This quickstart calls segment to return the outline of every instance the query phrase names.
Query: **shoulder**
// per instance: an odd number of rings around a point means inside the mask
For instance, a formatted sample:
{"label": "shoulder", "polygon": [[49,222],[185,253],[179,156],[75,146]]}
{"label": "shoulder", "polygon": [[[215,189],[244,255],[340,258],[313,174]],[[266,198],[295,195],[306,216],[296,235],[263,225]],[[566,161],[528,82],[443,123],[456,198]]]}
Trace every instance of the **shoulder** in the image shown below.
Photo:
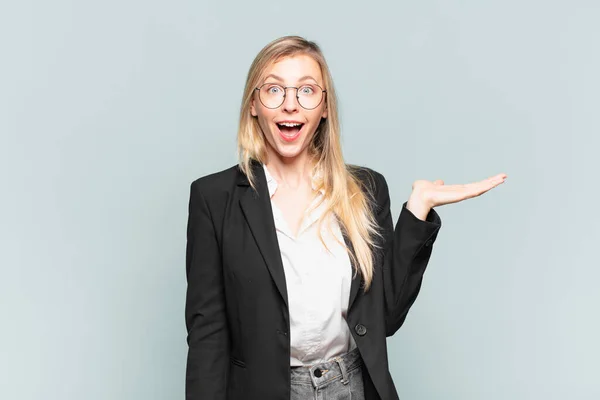
{"label": "shoulder", "polygon": [[242,175],[243,175],[237,164],[221,171],[215,172],[198,178],[191,183],[191,191],[192,195],[196,194],[200,194],[204,197],[217,195],[220,193],[230,192],[236,185]]}
{"label": "shoulder", "polygon": [[362,189],[367,192],[376,199],[379,199],[383,196],[388,196],[388,186],[385,177],[379,172],[367,167],[348,164],[347,167],[352,176],[355,177],[360,184]]}
{"label": "shoulder", "polygon": [[208,174],[198,178],[191,183],[192,187],[202,191],[209,191],[230,186],[236,183],[241,173],[237,164],[224,170]]}

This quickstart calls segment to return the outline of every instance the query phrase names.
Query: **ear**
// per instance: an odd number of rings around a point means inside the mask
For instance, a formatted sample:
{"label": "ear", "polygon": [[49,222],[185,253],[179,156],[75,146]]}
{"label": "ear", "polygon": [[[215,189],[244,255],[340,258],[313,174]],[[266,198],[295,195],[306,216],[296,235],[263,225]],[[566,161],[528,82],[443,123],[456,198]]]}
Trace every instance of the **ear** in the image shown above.
{"label": "ear", "polygon": [[255,104],[255,101],[254,96],[251,101],[251,110],[250,108],[251,114],[252,116],[256,117],[257,115]]}
{"label": "ear", "polygon": [[326,103],[322,114],[322,118],[325,118],[326,119],[328,115],[328,111]]}

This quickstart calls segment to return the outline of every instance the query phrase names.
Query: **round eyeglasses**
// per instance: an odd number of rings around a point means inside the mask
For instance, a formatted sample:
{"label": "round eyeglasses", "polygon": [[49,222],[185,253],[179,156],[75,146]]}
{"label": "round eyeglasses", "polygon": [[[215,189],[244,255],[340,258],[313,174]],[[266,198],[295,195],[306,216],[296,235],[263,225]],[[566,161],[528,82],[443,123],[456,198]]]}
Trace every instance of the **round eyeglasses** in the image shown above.
{"label": "round eyeglasses", "polygon": [[314,109],[320,105],[323,100],[325,92],[319,85],[313,84],[306,84],[299,87],[286,87],[272,83],[266,83],[254,89],[258,91],[260,101],[266,108],[273,109],[280,107],[284,102],[288,89],[296,89],[296,97],[300,106],[305,109],[310,110]]}

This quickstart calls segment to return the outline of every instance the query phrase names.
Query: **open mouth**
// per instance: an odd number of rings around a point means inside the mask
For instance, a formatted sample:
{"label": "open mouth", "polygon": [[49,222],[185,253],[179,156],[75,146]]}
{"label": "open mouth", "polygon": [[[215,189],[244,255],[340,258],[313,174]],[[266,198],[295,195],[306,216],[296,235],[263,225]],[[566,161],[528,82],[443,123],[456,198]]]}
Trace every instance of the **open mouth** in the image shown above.
{"label": "open mouth", "polygon": [[287,141],[292,141],[296,139],[299,135],[304,125],[303,123],[289,122],[276,123],[279,130],[279,132],[282,138]]}

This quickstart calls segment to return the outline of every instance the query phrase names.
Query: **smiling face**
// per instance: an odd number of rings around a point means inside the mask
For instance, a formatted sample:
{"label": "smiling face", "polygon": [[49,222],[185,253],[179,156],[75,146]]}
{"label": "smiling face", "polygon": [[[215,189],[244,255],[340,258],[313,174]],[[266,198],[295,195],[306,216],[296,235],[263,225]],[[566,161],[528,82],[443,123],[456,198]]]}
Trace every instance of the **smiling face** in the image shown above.
{"label": "smiling face", "polygon": [[[313,107],[308,97],[320,95],[315,91],[320,91],[319,87],[325,88],[321,71],[319,64],[311,57],[307,55],[298,55],[284,58],[270,65],[264,72],[264,77],[257,86],[261,88],[262,98],[257,89],[254,93],[251,108],[251,115],[257,118],[267,143],[267,152],[269,157],[276,156],[280,158],[295,159],[305,159],[309,145],[322,118],[328,117],[324,92],[322,101],[313,109],[305,109],[299,104],[295,89],[291,88],[285,90],[286,94],[282,104],[276,108],[268,108],[262,103],[265,102],[270,107],[278,102],[269,103],[266,96],[274,98],[282,94],[281,87],[303,87],[299,93],[303,105]],[[315,92],[311,93],[313,87]]]}

